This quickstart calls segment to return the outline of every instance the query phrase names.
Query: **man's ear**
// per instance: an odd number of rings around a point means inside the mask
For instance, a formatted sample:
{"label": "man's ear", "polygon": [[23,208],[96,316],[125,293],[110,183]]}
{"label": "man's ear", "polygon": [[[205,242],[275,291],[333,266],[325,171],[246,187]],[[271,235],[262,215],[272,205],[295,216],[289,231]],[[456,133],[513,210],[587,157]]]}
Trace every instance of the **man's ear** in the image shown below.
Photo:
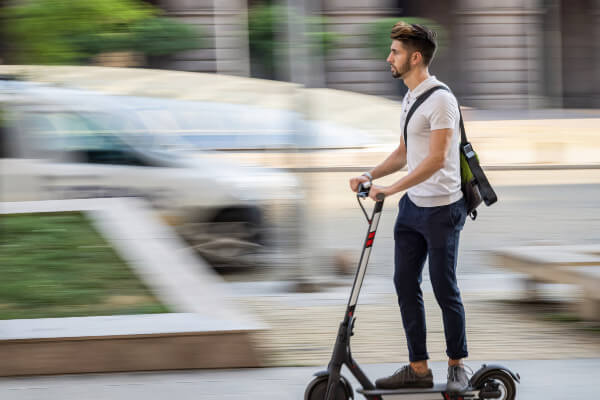
{"label": "man's ear", "polygon": [[418,65],[422,60],[422,54],[418,51],[414,51],[411,55],[411,63],[414,65]]}

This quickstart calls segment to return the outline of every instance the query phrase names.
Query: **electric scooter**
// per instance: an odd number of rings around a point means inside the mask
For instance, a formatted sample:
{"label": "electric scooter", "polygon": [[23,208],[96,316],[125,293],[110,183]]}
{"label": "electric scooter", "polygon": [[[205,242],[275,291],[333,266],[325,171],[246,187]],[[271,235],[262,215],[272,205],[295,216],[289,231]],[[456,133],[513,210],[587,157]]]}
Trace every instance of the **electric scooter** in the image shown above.
{"label": "electric scooter", "polygon": [[384,195],[379,193],[370,219],[361,201],[369,195],[370,182],[366,182],[359,185],[357,196],[358,202],[368,222],[368,228],[349,300],[343,320],[340,324],[331,359],[326,370],[317,372],[314,379],[310,382],[305,391],[304,400],[346,400],[353,399],[354,393],[349,381],[341,373],[341,369],[344,364],[350,372],[363,387],[356,390],[368,400],[398,399],[407,400],[437,400],[441,399],[450,400],[470,400],[485,399],[514,400],[516,395],[516,383],[520,382],[520,376],[500,365],[484,365],[471,376],[468,389],[459,393],[451,393],[446,390],[446,384],[436,384],[430,388],[423,388],[388,390],[377,389],[352,356],[350,346],[350,338],[353,334],[354,325],[356,320],[354,316],[360,290],[362,285],[384,202]]}

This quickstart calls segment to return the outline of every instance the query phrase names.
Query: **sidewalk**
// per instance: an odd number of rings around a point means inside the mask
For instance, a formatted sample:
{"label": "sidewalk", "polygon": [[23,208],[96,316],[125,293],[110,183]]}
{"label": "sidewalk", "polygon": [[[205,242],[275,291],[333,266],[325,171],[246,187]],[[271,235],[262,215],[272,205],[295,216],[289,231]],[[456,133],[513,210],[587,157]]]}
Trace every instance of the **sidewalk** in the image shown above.
{"label": "sidewalk", "polygon": [[[475,290],[460,282],[467,318],[467,330],[470,358],[475,360],[490,359],[516,360],[521,359],[545,359],[600,358],[600,334],[586,331],[576,324],[546,321],[538,314],[515,301],[521,299],[521,292],[502,284],[502,280],[497,281],[497,290],[489,289],[497,278],[492,277],[482,290]],[[266,294],[238,297],[238,301],[272,328],[266,331],[255,334],[256,346],[265,356],[265,366],[325,365],[331,354],[339,323],[343,316],[351,286],[344,286],[317,293],[289,293],[264,290]],[[408,357],[397,300],[389,281],[381,279],[367,279],[356,313],[357,322],[352,340],[353,355],[363,363],[407,361]],[[441,314],[428,282],[424,282],[424,298],[426,309],[428,336],[428,348],[432,360],[440,361],[446,359],[445,344]]]}
{"label": "sidewalk", "polygon": [[[264,368],[254,369],[177,371],[154,373],[101,374],[0,379],[0,398],[11,400],[57,399],[66,400],[162,400],[166,399],[189,400],[302,400],[305,389],[313,374],[323,367],[292,367],[288,368]],[[597,397],[596,379],[600,364],[600,359],[571,359],[567,360],[540,360],[502,361],[496,362],[520,374],[522,382],[517,385],[517,400],[528,400],[593,399]],[[359,358],[361,365],[371,380],[390,374],[398,368],[399,364],[366,364]],[[436,381],[444,381],[446,374],[446,367],[443,361],[431,365]],[[355,390],[360,386],[347,372],[343,371]],[[472,361],[468,364],[475,370],[485,361]],[[355,393],[355,400],[365,399]]]}

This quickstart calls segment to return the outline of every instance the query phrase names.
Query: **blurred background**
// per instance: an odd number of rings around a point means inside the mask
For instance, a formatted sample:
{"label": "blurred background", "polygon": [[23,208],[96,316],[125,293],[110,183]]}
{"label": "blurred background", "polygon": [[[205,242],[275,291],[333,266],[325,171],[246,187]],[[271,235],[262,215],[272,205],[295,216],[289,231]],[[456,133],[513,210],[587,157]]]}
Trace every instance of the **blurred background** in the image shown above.
{"label": "blurred background", "polygon": [[[484,360],[600,358],[600,299],[597,288],[600,284],[600,0],[421,1],[278,0],[15,0],[2,2],[0,13],[0,198],[2,206],[0,259],[5,281],[2,319],[181,312],[151,279],[133,267],[141,282],[136,283],[103,231],[78,214],[32,214],[26,202],[64,200],[111,198],[142,198],[158,220],[178,237],[172,251],[192,251],[201,281],[270,327],[254,333],[252,345],[264,366],[317,365],[326,363],[353,278],[367,224],[347,181],[379,163],[397,146],[400,136],[400,102],[407,88],[388,73],[389,31],[397,20],[426,24],[438,33],[438,50],[429,71],[450,86],[461,104],[468,134],[500,201],[481,210],[476,221],[468,221],[462,234],[458,274],[467,312],[472,359]],[[407,357],[393,286],[393,226],[398,198],[387,199],[363,292],[365,315],[357,327],[355,357],[364,362],[399,362]],[[443,330],[425,269],[425,290],[433,360],[443,360]],[[108,273],[72,275],[90,262]],[[405,174],[405,170],[381,181],[389,184]],[[380,331],[391,332],[386,339],[376,336]]]}
{"label": "blurred background", "polygon": [[343,2],[331,0],[247,1],[226,0],[216,1],[150,1],[98,0],[82,2],[49,0],[45,1],[3,1],[3,27],[0,42],[0,56],[5,64],[90,65],[114,65],[212,73],[296,82],[311,87],[322,87],[395,98],[401,97],[404,90],[399,82],[391,83],[385,60],[388,52],[389,26],[399,18],[427,24],[438,32],[439,49],[431,70],[442,80],[449,83],[463,105],[485,109],[510,108],[515,109],[548,107],[597,108],[599,103],[598,84],[597,1],[512,0],[499,3],[484,1],[438,1],[374,0],[367,2]]}

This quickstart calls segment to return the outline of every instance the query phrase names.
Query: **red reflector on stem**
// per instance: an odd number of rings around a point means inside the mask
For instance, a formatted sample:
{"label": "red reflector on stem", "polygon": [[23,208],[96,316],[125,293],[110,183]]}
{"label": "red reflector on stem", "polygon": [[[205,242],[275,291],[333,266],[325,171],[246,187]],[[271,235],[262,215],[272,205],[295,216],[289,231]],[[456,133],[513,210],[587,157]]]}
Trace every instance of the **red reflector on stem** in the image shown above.
{"label": "red reflector on stem", "polygon": [[370,239],[374,238],[375,234],[375,231],[371,232],[368,234],[368,239]]}

